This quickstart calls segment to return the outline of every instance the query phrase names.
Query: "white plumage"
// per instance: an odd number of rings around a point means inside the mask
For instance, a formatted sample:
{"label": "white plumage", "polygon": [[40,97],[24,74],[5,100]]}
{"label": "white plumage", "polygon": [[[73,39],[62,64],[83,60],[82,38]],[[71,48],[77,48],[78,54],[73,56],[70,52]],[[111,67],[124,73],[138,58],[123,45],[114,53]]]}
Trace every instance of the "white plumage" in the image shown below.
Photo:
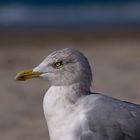
{"label": "white plumage", "polygon": [[[76,95],[75,91],[72,86],[64,87],[66,86],[52,86],[47,92],[45,95],[43,105],[45,116],[48,123],[49,131],[51,139],[52,140],[78,140],[81,133],[85,132],[92,133],[88,125],[88,121],[86,115],[86,111],[87,113],[88,109],[84,108],[84,104],[80,104],[83,102],[83,98],[81,96],[80,100]],[[74,102],[69,99],[68,94],[73,94]],[[93,109],[94,105],[94,103],[92,107]],[[96,98],[93,99],[96,100]]]}

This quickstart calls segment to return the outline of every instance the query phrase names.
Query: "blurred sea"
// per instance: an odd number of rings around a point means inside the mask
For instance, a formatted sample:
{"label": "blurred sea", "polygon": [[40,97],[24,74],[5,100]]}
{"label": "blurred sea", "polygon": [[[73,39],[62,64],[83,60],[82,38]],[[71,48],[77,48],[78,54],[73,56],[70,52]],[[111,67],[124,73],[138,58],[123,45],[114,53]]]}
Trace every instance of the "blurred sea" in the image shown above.
{"label": "blurred sea", "polygon": [[98,28],[103,27],[101,28],[112,27],[121,27],[125,28],[128,27],[135,28],[140,26],[140,3],[138,2],[129,2],[129,3],[107,4],[92,4],[70,5],[42,5],[42,6],[12,3],[13,4],[0,5],[0,26],[1,28],[14,27],[30,27],[28,28],[37,27],[45,27],[54,29],[55,28],[63,28],[67,29],[68,27],[85,28]]}

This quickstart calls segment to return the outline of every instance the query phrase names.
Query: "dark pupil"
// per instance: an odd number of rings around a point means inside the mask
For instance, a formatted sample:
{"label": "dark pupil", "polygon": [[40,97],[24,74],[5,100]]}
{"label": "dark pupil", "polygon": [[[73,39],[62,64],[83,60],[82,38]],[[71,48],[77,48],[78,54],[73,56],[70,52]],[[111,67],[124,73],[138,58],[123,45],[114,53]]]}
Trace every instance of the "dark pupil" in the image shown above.
{"label": "dark pupil", "polygon": [[62,65],[62,61],[54,63],[55,68],[56,67],[60,67]]}

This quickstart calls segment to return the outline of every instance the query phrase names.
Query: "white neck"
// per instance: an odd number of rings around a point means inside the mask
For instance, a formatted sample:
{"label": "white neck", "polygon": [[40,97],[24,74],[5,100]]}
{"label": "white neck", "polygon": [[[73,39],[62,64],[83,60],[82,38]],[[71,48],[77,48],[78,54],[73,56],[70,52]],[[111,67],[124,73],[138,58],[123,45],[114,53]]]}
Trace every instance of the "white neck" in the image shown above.
{"label": "white neck", "polygon": [[[57,131],[59,131],[61,130],[60,126],[64,126],[65,124],[62,125],[62,124],[66,118],[68,116],[72,114],[72,111],[73,113],[75,109],[75,105],[76,107],[78,103],[78,100],[82,98],[83,95],[77,94],[80,93],[81,93],[80,88],[79,89],[78,85],[73,85],[69,86],[51,86],[45,95],[43,105],[44,109],[44,113],[47,121],[50,135],[51,139],[55,140],[56,139],[51,137],[54,137],[54,132],[57,140]],[[61,134],[61,132],[58,132],[58,134]]]}
{"label": "white neck", "polygon": [[[45,106],[47,102],[47,111],[48,113],[50,108],[51,110],[49,111],[52,111],[59,108],[61,109],[66,107],[67,105],[68,107],[76,103],[80,97],[81,97],[85,94],[84,93],[86,94],[86,90],[85,92],[82,91],[81,90],[77,84],[72,84],[74,85],[66,86],[51,86],[45,95],[44,100],[44,102]],[[79,93],[83,93],[83,94],[81,94]]]}

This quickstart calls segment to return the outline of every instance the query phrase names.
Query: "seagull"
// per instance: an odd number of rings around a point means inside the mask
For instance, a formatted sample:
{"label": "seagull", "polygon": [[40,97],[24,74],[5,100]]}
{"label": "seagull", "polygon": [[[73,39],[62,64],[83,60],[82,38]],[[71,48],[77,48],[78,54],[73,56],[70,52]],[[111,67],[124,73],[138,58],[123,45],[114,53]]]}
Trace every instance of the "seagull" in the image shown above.
{"label": "seagull", "polygon": [[91,92],[90,89],[92,81],[92,74],[90,66],[88,61],[86,57],[82,53],[77,50],[70,48],[66,48],[64,49],[55,51],[48,55],[43,62],[33,69],[21,71],[16,76],[16,81],[23,81],[27,79],[40,77],[46,79],[50,85],[50,87],[44,96],[43,105],[44,112],[48,127],[50,138],[52,140],[140,140],[140,105],[135,104],[128,102],[119,100],[99,93]]}

